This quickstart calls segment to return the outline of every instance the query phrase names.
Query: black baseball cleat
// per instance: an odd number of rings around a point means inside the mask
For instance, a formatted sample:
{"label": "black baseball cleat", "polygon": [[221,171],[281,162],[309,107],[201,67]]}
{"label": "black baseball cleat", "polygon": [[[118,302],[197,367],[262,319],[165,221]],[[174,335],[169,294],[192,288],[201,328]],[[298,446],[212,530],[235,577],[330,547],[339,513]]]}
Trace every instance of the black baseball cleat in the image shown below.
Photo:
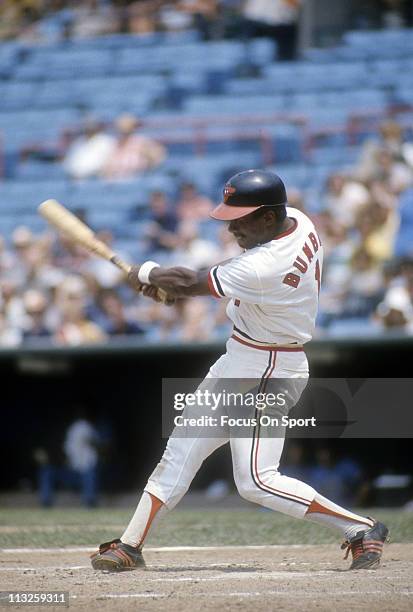
{"label": "black baseball cleat", "polygon": [[349,540],[344,542],[341,547],[342,549],[347,548],[345,558],[346,560],[350,552],[352,553],[352,563],[349,570],[366,569],[375,569],[379,566],[384,544],[388,539],[389,530],[383,523],[375,522],[373,526],[366,531],[357,533],[354,537]]}
{"label": "black baseball cleat", "polygon": [[99,546],[99,550],[91,555],[91,564],[94,569],[112,572],[116,572],[132,570],[145,567],[145,562],[143,558],[141,550],[127,544],[122,543],[120,539],[116,539],[109,542],[104,543]]}

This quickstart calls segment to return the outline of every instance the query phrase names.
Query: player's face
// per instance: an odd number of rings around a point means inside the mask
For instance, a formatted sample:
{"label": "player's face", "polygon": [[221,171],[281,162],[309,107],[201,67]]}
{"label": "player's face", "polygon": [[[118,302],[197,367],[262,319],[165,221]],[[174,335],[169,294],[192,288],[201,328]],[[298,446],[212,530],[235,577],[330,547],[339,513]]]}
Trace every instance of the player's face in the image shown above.
{"label": "player's face", "polygon": [[254,248],[257,245],[267,241],[265,238],[267,225],[262,214],[258,218],[255,212],[240,218],[230,221],[228,227],[228,231],[233,234],[238,244],[241,248],[248,249]]}

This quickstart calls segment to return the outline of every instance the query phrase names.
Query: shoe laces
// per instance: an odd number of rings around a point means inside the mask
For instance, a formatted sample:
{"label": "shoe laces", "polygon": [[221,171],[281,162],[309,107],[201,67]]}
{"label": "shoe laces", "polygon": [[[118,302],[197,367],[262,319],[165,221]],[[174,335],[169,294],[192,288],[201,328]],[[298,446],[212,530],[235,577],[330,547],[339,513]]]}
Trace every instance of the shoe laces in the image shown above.
{"label": "shoe laces", "polygon": [[116,549],[121,541],[120,539],[116,539],[109,542],[106,542],[100,545],[98,551],[94,552],[89,558],[93,558],[99,554],[102,554],[106,552],[111,549]]}
{"label": "shoe laces", "polygon": [[363,537],[353,542],[347,540],[342,543],[341,550],[346,549],[346,552],[344,558],[346,561],[351,551],[353,560],[357,559],[364,552]]}

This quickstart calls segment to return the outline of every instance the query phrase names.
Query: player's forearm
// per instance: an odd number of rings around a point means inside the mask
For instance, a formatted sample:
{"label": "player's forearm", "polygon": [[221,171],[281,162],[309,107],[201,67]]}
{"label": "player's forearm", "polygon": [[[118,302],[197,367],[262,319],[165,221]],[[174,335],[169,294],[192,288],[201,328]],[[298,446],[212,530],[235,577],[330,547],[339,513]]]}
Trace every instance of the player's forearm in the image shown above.
{"label": "player's forearm", "polygon": [[187,268],[179,267],[168,268],[158,267],[151,271],[149,278],[152,284],[164,290],[173,297],[180,298],[196,296],[209,295],[209,290],[206,272],[198,272]]}
{"label": "player's forearm", "polygon": [[[210,291],[208,285],[208,271],[199,271],[199,272],[182,267],[174,267],[170,268],[156,267],[149,272],[149,279],[150,284],[165,291],[170,297],[177,298],[181,298],[197,296],[209,295]],[[140,266],[134,266],[129,276],[132,282],[138,278]]]}

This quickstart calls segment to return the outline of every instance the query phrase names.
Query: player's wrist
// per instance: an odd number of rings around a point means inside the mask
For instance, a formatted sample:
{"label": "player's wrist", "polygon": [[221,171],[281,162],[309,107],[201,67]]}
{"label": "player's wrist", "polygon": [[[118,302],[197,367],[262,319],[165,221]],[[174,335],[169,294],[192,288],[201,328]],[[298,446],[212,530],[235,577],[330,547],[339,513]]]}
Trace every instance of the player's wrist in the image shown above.
{"label": "player's wrist", "polygon": [[139,267],[138,274],[137,274],[139,282],[144,285],[148,285],[151,284],[149,277],[152,270],[158,267],[160,267],[159,264],[153,261],[146,261]]}

